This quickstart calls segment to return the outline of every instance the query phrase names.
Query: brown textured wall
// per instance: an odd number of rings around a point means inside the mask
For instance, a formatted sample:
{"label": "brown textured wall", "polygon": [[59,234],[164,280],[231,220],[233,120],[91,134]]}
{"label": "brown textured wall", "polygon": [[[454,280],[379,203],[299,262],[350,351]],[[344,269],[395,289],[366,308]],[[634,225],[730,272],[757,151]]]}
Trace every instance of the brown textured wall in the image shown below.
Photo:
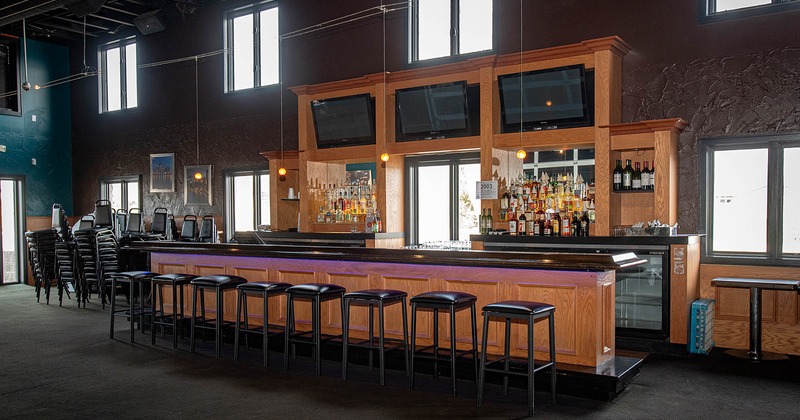
{"label": "brown textured wall", "polygon": [[698,223],[698,143],[702,138],[752,134],[767,134],[800,131],[800,47],[788,47],[781,49],[664,65],[650,65],[626,70],[623,79],[623,120],[630,121],[680,117],[689,122],[689,126],[680,138],[679,226],[682,232],[696,232]]}

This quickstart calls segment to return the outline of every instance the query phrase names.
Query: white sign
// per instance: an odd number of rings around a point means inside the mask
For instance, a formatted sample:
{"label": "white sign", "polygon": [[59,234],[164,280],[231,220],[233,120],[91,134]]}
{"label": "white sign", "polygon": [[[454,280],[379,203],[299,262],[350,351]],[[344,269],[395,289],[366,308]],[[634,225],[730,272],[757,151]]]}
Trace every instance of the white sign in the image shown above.
{"label": "white sign", "polygon": [[498,181],[476,181],[476,199],[498,199]]}

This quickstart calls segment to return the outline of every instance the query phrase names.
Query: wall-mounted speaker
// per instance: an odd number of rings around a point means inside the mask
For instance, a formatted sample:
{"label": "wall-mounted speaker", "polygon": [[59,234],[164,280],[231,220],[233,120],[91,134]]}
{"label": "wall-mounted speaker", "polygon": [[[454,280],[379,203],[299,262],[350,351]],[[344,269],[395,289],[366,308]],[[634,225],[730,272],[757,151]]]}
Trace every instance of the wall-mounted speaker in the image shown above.
{"label": "wall-mounted speaker", "polygon": [[98,12],[99,10],[106,1],[107,0],[81,0],[67,5],[67,7],[71,13],[78,17],[84,17],[90,14]]}
{"label": "wall-mounted speaker", "polygon": [[156,10],[139,15],[134,19],[134,23],[143,35],[147,35],[165,30],[166,23],[161,10]]}

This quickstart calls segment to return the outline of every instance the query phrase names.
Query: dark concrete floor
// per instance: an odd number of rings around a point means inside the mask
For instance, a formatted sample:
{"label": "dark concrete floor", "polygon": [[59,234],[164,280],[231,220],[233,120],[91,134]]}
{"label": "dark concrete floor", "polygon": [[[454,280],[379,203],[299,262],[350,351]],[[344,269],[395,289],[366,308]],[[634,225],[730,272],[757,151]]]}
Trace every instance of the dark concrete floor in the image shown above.
{"label": "dark concrete floor", "polygon": [[[261,367],[259,351],[248,352],[240,362],[233,362],[231,345],[225,347],[221,360],[213,357],[212,344],[199,345],[197,354],[188,353],[188,339],[180,342],[180,350],[172,350],[171,337],[158,338],[156,346],[150,346],[150,336],[137,333],[135,345],[130,343],[123,324],[114,340],[108,338],[108,313],[102,310],[96,298],[83,310],[71,300],[64,305],[36,303],[33,287],[20,285],[0,286],[0,418],[173,418],[517,418],[526,416],[526,390],[514,388],[506,398],[498,386],[488,385],[483,408],[475,405],[475,383],[460,379],[457,399],[450,394],[449,378],[417,375],[417,390],[409,391],[404,371],[389,370],[386,387],[377,386],[377,372],[371,372],[364,366],[353,366],[348,381],[341,381],[341,363],[325,360],[322,377],[314,375],[311,360],[300,356],[287,371],[282,370],[282,355],[276,351],[270,358],[271,368]],[[722,356],[715,350],[710,357],[652,356],[646,360],[640,376],[611,403],[560,395],[557,404],[551,404],[547,392],[536,393],[537,416],[548,418],[788,418],[800,417],[800,359],[778,364],[756,366]]]}

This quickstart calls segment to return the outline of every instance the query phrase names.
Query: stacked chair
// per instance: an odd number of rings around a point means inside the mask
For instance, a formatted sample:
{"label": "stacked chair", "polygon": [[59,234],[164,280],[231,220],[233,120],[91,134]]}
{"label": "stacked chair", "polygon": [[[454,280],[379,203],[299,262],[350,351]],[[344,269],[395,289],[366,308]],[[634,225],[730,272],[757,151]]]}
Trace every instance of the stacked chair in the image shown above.
{"label": "stacked chair", "polygon": [[90,296],[92,286],[98,287],[98,293],[100,293],[99,284],[99,280],[97,276],[97,263],[95,239],[95,230],[94,230],[91,216],[84,216],[79,224],[77,229],[73,231],[73,235],[75,243],[75,269],[78,275],[78,280],[76,289],[76,293],[78,297],[79,305],[82,303],[84,307]]}
{"label": "stacked chair", "polygon": [[[59,306],[62,306],[64,292],[66,292],[68,298],[70,298],[70,293],[76,292],[76,286],[78,277],[75,268],[75,246],[74,242],[59,240],[55,244],[55,270],[58,281],[59,289]],[[82,302],[78,299],[79,307]]]}
{"label": "stacked chair", "polygon": [[198,232],[198,228],[197,217],[194,215],[186,215],[184,217],[183,226],[182,224],[179,240],[182,241],[193,242],[197,240]]}
{"label": "stacked chair", "polygon": [[148,239],[157,240],[170,240],[172,235],[169,226],[168,209],[161,207],[154,209],[154,212]]}
{"label": "stacked chair", "polygon": [[49,305],[51,282],[56,279],[55,270],[55,254],[56,232],[52,229],[45,230],[39,230],[25,233],[26,240],[28,248],[28,255],[34,278],[37,302],[39,302],[42,289],[45,288],[46,301]]}
{"label": "stacked chair", "polygon": [[202,218],[198,236],[197,241],[202,242],[212,243],[217,242],[216,237],[217,231],[213,215],[207,215]]}
{"label": "stacked chair", "polygon": [[[95,232],[96,260],[96,264],[98,287],[101,296],[103,308],[105,308],[106,298],[108,291],[108,287],[111,283],[111,278],[120,271],[119,247],[114,232],[109,229],[102,229]],[[116,290],[110,290],[109,299],[114,299]]]}
{"label": "stacked chair", "polygon": [[114,230],[116,238],[118,241],[122,240],[124,234],[127,228],[128,216],[127,210],[123,209],[117,209],[114,214]]}

